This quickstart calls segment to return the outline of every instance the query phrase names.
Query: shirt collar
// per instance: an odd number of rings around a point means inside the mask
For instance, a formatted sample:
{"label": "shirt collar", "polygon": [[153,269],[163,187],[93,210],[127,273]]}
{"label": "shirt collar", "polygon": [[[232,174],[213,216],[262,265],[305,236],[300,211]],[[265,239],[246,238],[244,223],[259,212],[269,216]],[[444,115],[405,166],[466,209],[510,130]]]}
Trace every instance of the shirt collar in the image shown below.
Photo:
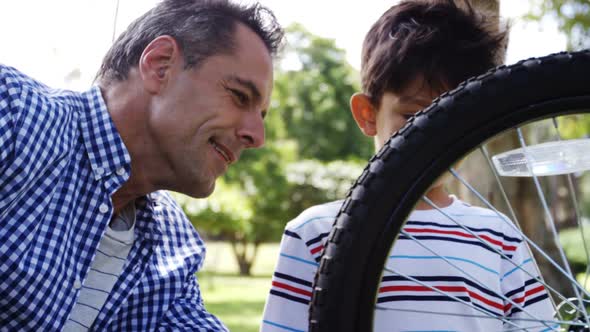
{"label": "shirt collar", "polygon": [[163,207],[159,200],[157,192],[155,192],[139,198],[136,200],[136,205],[138,209],[137,214],[135,236],[140,240],[146,240],[151,242],[152,244],[156,245],[162,240],[162,229],[160,224],[162,221],[162,211]]}
{"label": "shirt collar", "polygon": [[128,179],[130,172],[130,163],[131,159],[128,151],[112,120],[107,108],[99,87],[95,85],[92,89],[82,94],[83,101],[85,106],[81,116],[81,133],[94,176],[97,180],[109,176],[109,182],[110,189],[114,192],[119,187]]}

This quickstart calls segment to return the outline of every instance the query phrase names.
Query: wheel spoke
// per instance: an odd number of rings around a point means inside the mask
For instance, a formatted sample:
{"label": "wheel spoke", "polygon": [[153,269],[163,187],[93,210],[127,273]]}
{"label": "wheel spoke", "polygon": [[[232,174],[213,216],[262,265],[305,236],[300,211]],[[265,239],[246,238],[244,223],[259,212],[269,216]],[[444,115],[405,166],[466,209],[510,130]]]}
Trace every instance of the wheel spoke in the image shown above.
{"label": "wheel spoke", "polygon": [[[439,258],[469,278],[481,287],[487,288],[485,284],[481,282],[478,278],[469,273],[451,261],[451,258],[440,255],[409,233],[402,231],[400,233],[409,238],[423,248],[434,255],[434,256]],[[431,205],[440,212],[472,235],[478,238],[484,245],[489,246],[490,249],[496,252],[512,263],[517,267],[519,266],[511,260],[504,254],[498,251],[487,243],[487,242],[469,229],[457,221],[451,216],[447,214],[438,207],[427,198],[423,197],[426,202]],[[526,309],[511,299],[499,293],[494,294],[509,303],[534,319],[538,319]],[[394,270],[387,266],[384,269],[390,273]],[[467,304],[471,307],[477,310],[481,310],[471,304]],[[535,279],[537,277],[523,270],[525,272]],[[412,278],[404,274],[403,277]]]}
{"label": "wheel spoke", "polygon": [[571,274],[566,271],[556,262],[541,248],[525,234],[513,223],[506,219],[495,207],[467,182],[452,168],[449,170],[451,174],[465,186],[466,186],[471,193],[478,197],[483,204],[488,208],[496,213],[505,223],[511,227],[523,237],[527,242],[531,246],[551,264],[555,268],[561,272],[564,277],[568,279],[573,285],[577,285],[579,289],[583,290],[583,291],[586,296],[590,296],[590,294],[573,278]]}
{"label": "wheel spoke", "polygon": [[[383,305],[375,305],[376,310],[386,311],[407,312],[458,317],[471,317],[481,319],[489,319],[500,320],[505,323],[514,327],[514,329],[504,329],[501,331],[526,331],[529,329],[543,327],[547,328],[547,331],[551,331],[559,329],[559,324],[565,324],[573,326],[585,326],[585,323],[557,320],[543,320],[533,317],[529,319],[525,318],[513,318],[507,319],[494,315],[474,306],[470,303],[422,282],[413,277],[398,273],[396,270],[386,267],[384,270],[390,273],[408,278],[410,280],[418,284],[442,295],[449,297],[482,313],[481,315],[475,314],[468,314],[426,310],[395,308],[388,307]],[[542,325],[534,326],[520,327],[513,322],[534,322],[539,323]]]}
{"label": "wheel spoke", "polygon": [[[589,275],[590,269],[590,256],[585,235],[584,227],[583,223],[581,219],[581,214],[578,200],[571,174],[567,174],[568,191],[571,198],[574,209],[573,210],[575,214],[575,219],[582,239],[582,243],[584,248],[584,252],[586,257],[586,264],[587,268],[585,273],[584,280],[582,287],[586,287]],[[553,116],[552,122],[557,134],[557,139],[560,140],[562,139],[559,129],[558,120]]]}
{"label": "wheel spoke", "polygon": [[[551,291],[563,301],[573,306],[575,306],[569,300],[547,283],[539,276],[534,275],[522,268],[519,264],[515,262],[501,251],[496,248],[492,246],[478,235],[465,226],[450,215],[442,210],[426,197],[423,197],[423,200],[427,202],[431,206],[451,221],[453,222],[463,229],[471,235],[475,237],[483,244],[509,262],[516,268],[521,270],[530,277],[534,279],[543,285],[547,289]],[[502,294],[497,294],[514,305],[516,305],[509,298],[505,298]],[[580,312],[584,310],[577,308]],[[524,311],[520,306],[519,308]],[[553,303],[555,308],[555,303]]]}
{"label": "wheel spoke", "polygon": [[507,195],[503,185],[497,172],[491,161],[488,150],[484,144],[480,146],[480,150],[482,153],[490,169],[499,188],[504,201],[510,213],[513,222],[521,229],[518,219],[510,202]]}
{"label": "wheel spoke", "polygon": [[[532,171],[532,176],[539,199],[543,207],[546,217],[546,224],[550,230],[557,248],[564,267],[566,271],[566,277],[575,280],[575,277],[572,272],[562,247],[560,243],[554,219],[548,205],[544,194],[541,188],[538,177]],[[517,128],[518,138],[525,155],[525,158],[530,161],[530,156],[528,153],[527,147],[521,128]],[[582,305],[583,302],[582,297],[579,291],[580,289],[584,290],[586,289],[576,282],[572,282],[572,288],[576,296]],[[586,310],[582,310],[586,323],[590,323]]]}
{"label": "wheel spoke", "polygon": [[[491,160],[489,153],[485,144],[480,145],[480,150],[485,159],[490,170],[494,177],[495,182],[499,189],[503,199],[508,209],[513,222],[518,228],[519,234],[524,234],[522,228],[506,192],[499,175]],[[553,288],[548,285],[543,276],[540,272],[538,268],[538,264],[536,258],[533,254],[531,248],[525,240],[527,251],[535,266],[537,270],[538,274],[538,279],[546,288],[550,290],[555,294],[565,299],[561,294]],[[552,296],[549,297],[549,298],[554,308],[558,307],[557,306]],[[560,319],[562,319],[561,314],[558,310],[556,313]]]}
{"label": "wheel spoke", "polygon": [[[517,327],[519,326],[502,317],[491,314],[482,309],[475,306],[471,304],[471,303],[446,292],[442,291],[435,287],[429,285],[411,276],[401,274],[390,268],[386,266],[384,270],[393,274],[402,276],[420,285],[429,289],[446,297],[450,298],[471,308],[483,313],[483,314],[495,319],[499,319],[505,323]],[[447,262],[452,265],[448,260]]]}

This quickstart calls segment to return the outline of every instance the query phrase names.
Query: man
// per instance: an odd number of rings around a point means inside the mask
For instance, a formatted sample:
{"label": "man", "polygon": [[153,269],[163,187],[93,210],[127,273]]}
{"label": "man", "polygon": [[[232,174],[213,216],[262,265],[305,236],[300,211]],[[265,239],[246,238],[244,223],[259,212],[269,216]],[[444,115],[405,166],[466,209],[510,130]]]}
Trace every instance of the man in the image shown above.
{"label": "man", "polygon": [[53,90],[10,67],[0,67],[0,330],[39,331],[135,331],[170,330],[226,331],[224,325],[205,310],[195,275],[203,262],[205,249],[201,239],[179,207],[164,190],[172,190],[196,197],[206,197],[213,191],[216,179],[235,163],[244,149],[261,147],[264,142],[263,119],[268,109],[273,80],[272,59],[283,37],[282,30],[269,10],[256,4],[240,5],[224,0],[164,0],[130,25],[107,53],[97,78],[97,86],[84,93]]}
{"label": "man", "polygon": [[[395,272],[385,270],[378,296],[379,306],[390,310],[375,310],[374,331],[496,331],[529,325],[531,331],[551,328],[554,324],[543,324],[518,320],[535,317],[551,321],[553,310],[546,291],[534,277],[539,273],[530,260],[526,244],[507,223],[494,212],[465,203],[445,191],[443,180],[438,180],[425,195],[434,206],[421,201],[409,217],[402,236],[395,242],[388,264]],[[505,33],[491,27],[486,18],[479,15],[467,4],[464,8],[449,0],[430,1],[406,0],[392,7],[381,16],[366,35],[362,50],[361,75],[363,92],[353,95],[350,103],[353,116],[363,134],[373,137],[378,151],[390,136],[402,127],[413,114],[429,105],[435,97],[470,77],[478,75],[495,66],[504,45]],[[279,256],[263,318],[261,331],[308,331],[308,306],[312,292],[312,285],[324,244],[343,201],[338,201],[312,207],[287,224],[281,244]],[[465,240],[476,237],[488,239],[487,245],[475,240]],[[470,230],[474,235],[461,228],[456,222]],[[510,263],[503,256],[510,258],[515,264]]]}

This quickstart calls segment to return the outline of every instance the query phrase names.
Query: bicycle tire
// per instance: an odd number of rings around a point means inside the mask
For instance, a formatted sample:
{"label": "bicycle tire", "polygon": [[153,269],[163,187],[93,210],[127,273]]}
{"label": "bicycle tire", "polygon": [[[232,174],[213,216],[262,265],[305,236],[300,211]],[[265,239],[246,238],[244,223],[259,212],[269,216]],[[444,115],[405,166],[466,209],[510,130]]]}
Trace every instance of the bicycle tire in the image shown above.
{"label": "bicycle tire", "polygon": [[394,134],[377,154],[373,156],[349,192],[334,223],[326,244],[315,279],[310,310],[309,331],[371,331],[373,312],[381,274],[388,254],[408,215],[429,186],[452,164],[484,141],[515,126],[539,119],[564,114],[590,112],[590,49],[578,52],[565,52],[520,61],[514,65],[497,67],[480,76],[468,80],[434,100],[430,106],[416,114],[404,127]]}

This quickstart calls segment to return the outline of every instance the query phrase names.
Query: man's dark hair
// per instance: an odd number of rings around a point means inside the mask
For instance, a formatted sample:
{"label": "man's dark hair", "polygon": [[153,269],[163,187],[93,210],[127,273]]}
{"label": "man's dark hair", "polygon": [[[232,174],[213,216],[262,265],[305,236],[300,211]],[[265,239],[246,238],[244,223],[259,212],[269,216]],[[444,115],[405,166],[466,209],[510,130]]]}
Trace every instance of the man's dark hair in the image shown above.
{"label": "man's dark hair", "polygon": [[503,55],[507,32],[499,28],[497,17],[485,16],[476,12],[469,3],[465,2],[465,8],[461,8],[452,0],[437,0],[423,1],[411,0],[402,2],[386,11],[367,33],[363,45],[361,65],[361,75],[363,92],[369,96],[373,104],[378,106],[382,97],[385,92],[399,93],[417,78],[422,77],[429,88],[442,92],[453,88],[470,77],[478,75],[497,65]]}
{"label": "man's dark hair", "polygon": [[267,48],[271,56],[275,56],[282,43],[284,32],[272,12],[267,8],[257,3],[247,5],[234,3],[228,0],[164,0],[130,24],[126,31],[120,35],[105,56],[96,78],[106,83],[125,80],[131,68],[138,65],[140,56],[149,43],[159,36],[168,35],[175,38],[183,54],[185,63],[185,69],[196,67],[205,59],[213,55],[224,54],[230,54],[235,48],[235,30],[238,23],[244,24],[259,36]]}

